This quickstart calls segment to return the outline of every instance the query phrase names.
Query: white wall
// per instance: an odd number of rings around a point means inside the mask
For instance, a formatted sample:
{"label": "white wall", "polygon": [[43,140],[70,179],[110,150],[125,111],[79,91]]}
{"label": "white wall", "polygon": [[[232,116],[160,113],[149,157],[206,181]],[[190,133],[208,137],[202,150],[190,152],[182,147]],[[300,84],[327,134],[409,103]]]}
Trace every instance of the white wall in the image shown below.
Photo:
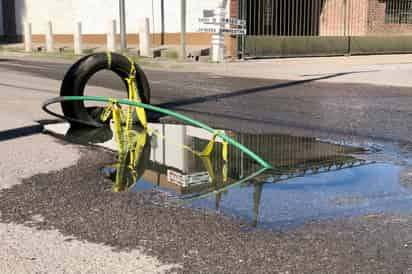
{"label": "white wall", "polygon": [[[33,34],[41,34],[45,32],[47,20],[52,20],[55,34],[72,34],[76,20],[83,22],[83,32],[86,34],[102,34],[106,33],[108,21],[115,18],[118,22],[119,15],[118,4],[118,0],[16,0],[17,33],[22,34],[22,22],[32,22]],[[137,33],[138,25],[138,19],[142,17],[150,17],[151,29],[158,33],[161,31],[161,25],[160,0],[126,0],[127,33]],[[219,0],[187,0],[187,32],[195,32],[199,27],[198,18],[203,16],[203,9],[213,9],[217,7]],[[165,32],[180,32],[180,0],[165,0]]]}

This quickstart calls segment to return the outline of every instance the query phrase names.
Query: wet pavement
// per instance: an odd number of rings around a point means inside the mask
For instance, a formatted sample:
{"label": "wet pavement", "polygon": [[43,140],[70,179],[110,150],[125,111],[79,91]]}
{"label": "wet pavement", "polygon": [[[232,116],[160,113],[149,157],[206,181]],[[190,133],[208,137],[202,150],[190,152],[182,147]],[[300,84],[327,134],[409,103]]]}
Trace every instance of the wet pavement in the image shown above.
{"label": "wet pavement", "polygon": [[[243,152],[233,146],[229,146],[227,163],[222,158],[222,140],[217,140],[211,155],[207,157],[198,156],[195,151],[202,151],[212,137],[210,133],[202,129],[187,125],[160,123],[150,123],[148,130],[138,129],[141,149],[137,152],[133,163],[130,154],[121,161],[104,167],[101,172],[113,182],[112,190],[116,192],[123,191],[135,192],[154,191],[162,193],[171,201],[181,203],[185,206],[197,209],[205,209],[241,219],[253,227],[265,228],[277,231],[298,227],[308,222],[327,220],[334,220],[371,214],[407,214],[411,212],[412,204],[412,190],[409,185],[408,160],[401,162],[387,157],[376,160],[378,154],[387,153],[377,149],[377,144],[368,148],[330,143],[310,137],[302,137],[274,134],[255,134],[226,131],[228,135],[245,145],[272,165],[273,170],[265,170]],[[107,147],[115,147],[113,135],[109,127],[91,130],[81,130],[70,128],[66,125],[51,125],[46,128],[52,132],[64,127],[58,136],[67,141],[83,144],[105,143]]]}
{"label": "wet pavement", "polygon": [[[179,190],[153,184],[156,178],[168,179],[162,152],[149,160],[140,180],[138,192],[129,191],[135,180],[127,180],[128,191],[113,193],[113,171],[118,161],[117,156],[106,149],[80,146],[82,156],[78,163],[62,170],[35,175],[0,192],[1,224],[19,224],[46,232],[52,228],[70,239],[107,245],[117,251],[141,250],[145,254],[153,256],[163,263],[182,265],[176,272],[189,273],[274,273],[412,273],[412,218],[410,212],[410,190],[412,185],[410,127],[412,120],[409,112],[412,99],[409,88],[367,85],[319,83],[315,80],[294,81],[225,77],[202,73],[186,73],[155,71],[148,70],[153,85],[154,102],[186,113],[219,128],[231,130],[240,137],[253,135],[278,140],[269,146],[283,148],[266,154],[265,148],[259,151],[259,144],[242,140],[278,166],[281,172],[264,174],[240,184],[235,183],[256,171],[254,166],[242,174],[236,164],[228,162],[228,189],[221,188],[222,184],[211,185],[188,194],[202,196],[183,205],[175,202],[182,196]],[[6,122],[8,113],[15,112],[29,121],[44,118],[39,109],[40,102],[46,97],[57,95],[58,83],[68,64],[44,64],[9,61],[2,67],[11,70],[1,81],[0,86],[13,95],[2,108]],[[193,160],[182,175],[208,171],[202,160]],[[124,90],[114,82],[101,76],[94,80],[96,85]],[[112,135],[89,132],[89,141],[98,136],[101,143],[109,140]],[[222,165],[216,164],[216,178],[225,178]],[[58,141],[60,146],[54,153],[65,153],[66,141]],[[37,95],[25,104],[20,103],[27,93]],[[319,151],[327,151],[332,154],[325,158],[319,157]],[[153,156],[152,145],[162,146],[162,142],[148,141]],[[26,151],[36,150],[38,146],[33,142]],[[80,143],[75,133],[70,142]],[[304,158],[297,151],[310,151]],[[7,127],[13,136],[20,132]],[[284,155],[280,158],[270,159],[269,155]],[[205,139],[198,147],[204,147]]]}
{"label": "wet pavement", "polygon": [[[409,214],[369,214],[344,218],[315,221],[311,221],[283,232],[273,232],[254,228],[246,219],[229,217],[223,214],[216,214],[209,210],[194,210],[172,202],[168,193],[149,190],[134,193],[129,191],[118,193],[112,191],[113,182],[105,176],[101,170],[117,161],[117,155],[100,148],[88,148],[82,147],[82,159],[74,166],[58,171],[34,176],[25,180],[20,184],[0,192],[1,222],[19,224],[42,230],[56,229],[70,239],[77,239],[93,243],[102,243],[121,251],[138,249],[159,259],[162,263],[181,264],[183,268],[173,269],[179,273],[258,273],[279,272],[300,273],[304,272],[355,273],[407,273],[411,270],[412,220]],[[337,201],[331,200],[330,203],[353,206],[361,202],[355,198]],[[307,191],[316,193],[316,187],[313,183],[308,185]],[[250,200],[245,200],[245,205],[250,204]]]}

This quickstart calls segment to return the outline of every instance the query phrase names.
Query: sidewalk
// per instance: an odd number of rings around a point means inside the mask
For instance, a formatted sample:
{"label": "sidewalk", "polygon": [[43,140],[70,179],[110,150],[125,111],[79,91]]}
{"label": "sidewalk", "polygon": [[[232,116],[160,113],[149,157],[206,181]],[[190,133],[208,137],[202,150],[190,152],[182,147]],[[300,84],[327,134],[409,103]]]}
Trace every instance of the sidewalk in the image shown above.
{"label": "sidewalk", "polygon": [[412,87],[412,54],[403,55],[381,55],[338,57],[295,58],[279,59],[253,60],[242,62],[234,62],[222,64],[200,64],[195,67],[196,71],[209,72],[222,76],[232,76],[254,78],[279,79],[290,80],[306,80],[317,79],[324,82],[343,83],[355,83],[396,86]]}
{"label": "sidewalk", "polygon": [[[200,72],[209,73],[219,76],[272,79],[285,80],[315,80],[324,82],[339,83],[352,83],[407,87],[412,87],[412,54],[399,54],[397,55],[342,56],[336,57],[287,58],[281,59],[267,59],[240,61],[228,61],[222,64],[199,62],[183,62],[173,59],[154,59],[144,58],[139,61],[144,68],[155,70],[169,70],[187,72]],[[29,59],[61,63],[74,63],[79,57],[73,56],[69,58],[66,56],[59,57],[58,53],[49,56],[45,55],[30,54],[3,50],[0,53],[0,57],[6,58]]]}

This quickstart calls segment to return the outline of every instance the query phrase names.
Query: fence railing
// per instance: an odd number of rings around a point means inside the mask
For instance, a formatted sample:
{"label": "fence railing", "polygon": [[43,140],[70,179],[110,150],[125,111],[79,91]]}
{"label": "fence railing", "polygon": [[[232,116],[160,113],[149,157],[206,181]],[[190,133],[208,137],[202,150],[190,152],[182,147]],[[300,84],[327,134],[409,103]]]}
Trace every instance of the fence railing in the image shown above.
{"label": "fence railing", "polygon": [[364,34],[366,30],[367,12],[367,0],[240,0],[240,17],[247,20],[247,27],[248,35],[259,36],[336,36],[359,35]]}

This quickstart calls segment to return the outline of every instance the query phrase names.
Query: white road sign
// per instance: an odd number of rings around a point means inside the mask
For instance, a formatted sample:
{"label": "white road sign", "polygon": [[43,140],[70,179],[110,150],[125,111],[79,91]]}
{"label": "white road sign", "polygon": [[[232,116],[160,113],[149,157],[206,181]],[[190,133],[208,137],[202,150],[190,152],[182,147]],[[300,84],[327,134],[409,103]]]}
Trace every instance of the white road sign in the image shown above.
{"label": "white road sign", "polygon": [[222,29],[223,32],[232,34],[233,35],[246,35],[247,33],[246,29],[233,28],[227,29],[226,28]]}
{"label": "white road sign", "polygon": [[199,28],[198,31],[201,32],[215,33],[219,33],[219,29],[220,30],[224,33],[229,33],[233,35],[246,35],[247,33],[246,29],[236,28],[224,28],[210,27],[206,27],[204,28]]}
{"label": "white road sign", "polygon": [[[224,18],[222,23],[232,25],[244,27],[246,26],[246,20],[239,19],[235,18]],[[217,18],[215,17],[205,17],[203,18],[199,18],[199,22],[205,24],[219,24]]]}

